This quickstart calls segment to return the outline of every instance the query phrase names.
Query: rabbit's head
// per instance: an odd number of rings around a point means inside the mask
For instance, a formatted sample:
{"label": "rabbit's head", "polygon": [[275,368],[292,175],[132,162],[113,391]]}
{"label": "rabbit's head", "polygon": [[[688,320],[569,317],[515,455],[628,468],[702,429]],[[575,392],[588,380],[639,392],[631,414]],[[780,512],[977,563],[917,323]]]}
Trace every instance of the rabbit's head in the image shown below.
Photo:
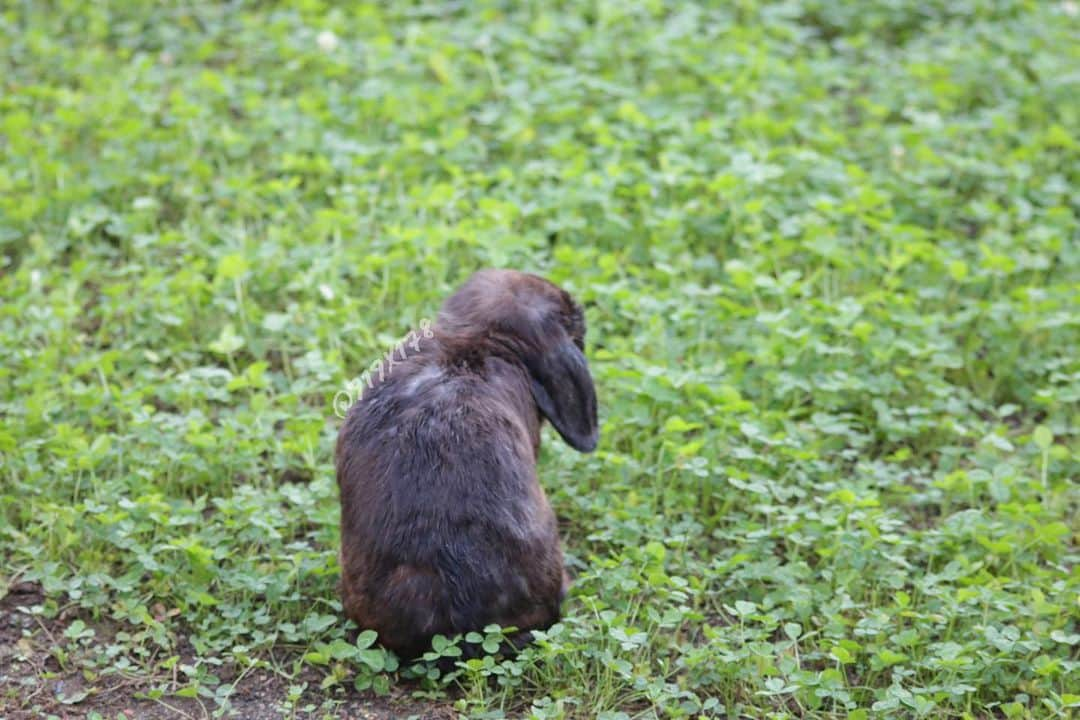
{"label": "rabbit's head", "polygon": [[598,434],[596,393],[584,353],[585,324],[583,311],[564,290],[536,275],[509,270],[483,270],[474,274],[441,308],[435,328],[453,361],[476,365],[492,354],[521,364],[528,374],[532,396],[541,412],[569,445],[582,452],[591,452],[597,446]]}

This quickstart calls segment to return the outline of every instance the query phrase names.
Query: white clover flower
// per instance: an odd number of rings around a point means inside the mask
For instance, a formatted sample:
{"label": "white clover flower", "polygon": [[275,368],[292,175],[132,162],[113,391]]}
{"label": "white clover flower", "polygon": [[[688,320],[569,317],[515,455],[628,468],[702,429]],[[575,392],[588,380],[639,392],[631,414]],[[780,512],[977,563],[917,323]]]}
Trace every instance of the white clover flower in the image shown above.
{"label": "white clover flower", "polygon": [[333,31],[325,30],[317,34],[316,42],[320,49],[325,52],[331,52],[337,48],[339,44],[339,39]]}

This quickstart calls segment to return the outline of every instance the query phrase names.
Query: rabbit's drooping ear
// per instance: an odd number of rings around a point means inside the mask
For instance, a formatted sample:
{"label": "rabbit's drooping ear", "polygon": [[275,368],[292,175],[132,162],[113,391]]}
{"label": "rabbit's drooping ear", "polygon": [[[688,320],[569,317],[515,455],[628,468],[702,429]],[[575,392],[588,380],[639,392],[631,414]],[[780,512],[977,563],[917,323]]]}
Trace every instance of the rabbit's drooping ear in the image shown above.
{"label": "rabbit's drooping ear", "polygon": [[535,353],[525,357],[525,363],[530,373],[532,394],[540,410],[569,445],[582,452],[591,452],[596,448],[598,437],[597,408],[595,389],[584,354],[564,331],[557,342],[549,344]]}

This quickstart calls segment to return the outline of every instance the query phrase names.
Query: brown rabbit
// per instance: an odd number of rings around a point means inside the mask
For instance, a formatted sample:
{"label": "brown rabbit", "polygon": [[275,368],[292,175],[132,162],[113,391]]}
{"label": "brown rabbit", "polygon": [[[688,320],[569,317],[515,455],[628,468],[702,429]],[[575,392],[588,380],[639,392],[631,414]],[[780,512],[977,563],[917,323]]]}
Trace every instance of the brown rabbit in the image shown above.
{"label": "brown rabbit", "polygon": [[595,449],[598,438],[596,395],[584,354],[585,325],[582,310],[565,291],[538,276],[509,270],[482,270],[446,300],[428,337],[368,390],[351,409],[337,438],[336,465],[342,509],[341,586],[345,613],[362,628],[377,630],[381,644],[408,659],[425,652],[434,634],[450,635],[479,630],[492,622],[526,631],[547,628],[558,620],[567,582],[555,517],[535,474],[542,420],[546,417],[568,444],[585,453]]}

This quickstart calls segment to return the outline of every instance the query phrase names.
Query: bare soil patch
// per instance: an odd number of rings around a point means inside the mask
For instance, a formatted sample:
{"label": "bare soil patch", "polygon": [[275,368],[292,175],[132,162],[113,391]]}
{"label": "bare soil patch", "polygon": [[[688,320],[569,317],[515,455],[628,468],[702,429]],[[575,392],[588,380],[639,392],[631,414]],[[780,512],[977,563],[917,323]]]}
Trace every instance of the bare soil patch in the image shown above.
{"label": "bare soil patch", "polygon": [[[68,720],[91,717],[94,712],[109,720],[128,718],[132,720],[199,720],[213,717],[218,708],[213,699],[180,697],[167,694],[155,701],[144,696],[161,685],[162,678],[150,678],[105,672],[89,677],[80,670],[64,670],[53,651],[65,628],[75,616],[67,613],[50,620],[26,611],[46,599],[39,584],[23,582],[8,586],[6,595],[0,599],[0,720],[24,720],[52,717]],[[383,697],[339,687],[328,690],[320,689],[321,675],[309,667],[292,680],[270,671],[257,670],[244,674],[229,697],[229,708],[222,717],[262,720],[329,717],[359,720],[385,720],[403,718],[450,720],[458,715],[446,704],[416,702],[408,697],[406,688],[399,685],[391,695]],[[289,688],[307,683],[298,701],[289,702]],[[116,631],[104,624],[94,626],[100,638]]]}

